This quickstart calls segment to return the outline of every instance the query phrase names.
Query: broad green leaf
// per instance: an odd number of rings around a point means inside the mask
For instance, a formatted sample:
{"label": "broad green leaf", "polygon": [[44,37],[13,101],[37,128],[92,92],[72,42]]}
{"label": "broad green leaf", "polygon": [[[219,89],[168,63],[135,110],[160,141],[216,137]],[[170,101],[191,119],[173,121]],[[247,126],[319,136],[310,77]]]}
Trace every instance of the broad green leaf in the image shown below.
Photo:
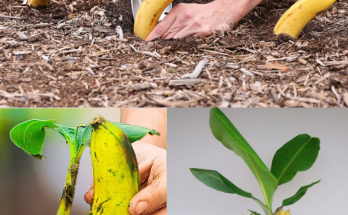
{"label": "broad green leaf", "polygon": [[45,128],[55,128],[58,126],[54,122],[54,120],[42,120],[34,119],[22,123],[17,125],[10,132],[10,137],[14,144],[26,152],[34,157],[39,159],[43,159],[42,153],[42,149],[45,138],[46,131]]}
{"label": "broad green leaf", "polygon": [[190,168],[191,173],[200,181],[206,185],[207,186],[219,191],[232,194],[236,194],[247,198],[250,198],[256,201],[262,208],[265,211],[266,215],[271,215],[271,213],[269,209],[262,202],[256,198],[252,196],[252,194],[245,191],[239,188],[227,179],[217,171],[215,170],[210,170],[194,168]]}
{"label": "broad green leaf", "polygon": [[233,151],[242,158],[252,172],[259,183],[265,198],[266,204],[270,209],[272,207],[272,203],[273,197],[278,185],[278,181],[259,157],[253,149],[235,127],[225,115],[222,111],[217,108],[212,108],[210,111],[210,127],[212,132],[216,139],[220,141],[224,146]]}
{"label": "broad green leaf", "polygon": [[254,211],[250,210],[249,210],[252,214],[253,215],[262,215]]}
{"label": "broad green leaf", "polygon": [[217,171],[213,170],[200,169],[194,168],[190,168],[191,173],[200,181],[209,187],[210,187],[218,191],[221,191],[227,193],[233,194],[237,194],[244,197],[251,198],[252,198],[252,194],[242,190],[236,186]]}
{"label": "broad green leaf", "polygon": [[296,194],[291,197],[284,200],[282,204],[282,207],[291,205],[295,203],[303,197],[306,193],[308,189],[321,181],[322,180],[319,180],[309,185],[301,187],[297,192]]}
{"label": "broad green leaf", "polygon": [[320,141],[318,138],[314,138],[306,134],[301,134],[292,139],[282,146],[275,154],[272,163],[271,171],[275,177],[279,179],[279,185],[284,184],[292,180],[299,171],[305,171],[312,167],[319,153],[320,147]]}
{"label": "broad green leaf", "polygon": [[[116,122],[112,123],[114,124],[120,128],[126,135],[129,139],[131,143],[140,140],[148,134],[151,135],[160,135],[157,131],[139,126],[127,124]],[[91,135],[92,129],[90,123],[84,130],[81,139],[82,144],[90,145]]]}

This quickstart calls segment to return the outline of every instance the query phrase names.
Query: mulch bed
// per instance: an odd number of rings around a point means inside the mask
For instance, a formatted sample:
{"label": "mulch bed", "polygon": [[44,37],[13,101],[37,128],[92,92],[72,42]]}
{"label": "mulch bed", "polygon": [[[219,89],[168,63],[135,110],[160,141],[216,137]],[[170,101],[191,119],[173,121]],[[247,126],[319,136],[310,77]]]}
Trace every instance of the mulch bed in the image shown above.
{"label": "mulch bed", "polygon": [[[38,10],[24,6],[21,1],[2,0],[0,4],[0,15],[13,17],[0,19],[0,107],[134,107],[151,106],[184,107],[342,107],[348,106],[348,2],[339,0],[328,10],[322,13],[305,28],[298,39],[293,39],[285,35],[277,36],[273,34],[273,28],[282,13],[292,5],[288,1],[266,1],[256,8],[232,30],[206,38],[192,37],[180,39],[163,40],[159,39],[151,42],[145,42],[133,35],[133,22],[130,1],[120,0],[83,1],[79,0],[54,0],[45,8]],[[207,63],[197,78],[188,79],[181,76],[194,71],[196,66],[203,61]],[[204,2],[192,0],[188,3]]]}

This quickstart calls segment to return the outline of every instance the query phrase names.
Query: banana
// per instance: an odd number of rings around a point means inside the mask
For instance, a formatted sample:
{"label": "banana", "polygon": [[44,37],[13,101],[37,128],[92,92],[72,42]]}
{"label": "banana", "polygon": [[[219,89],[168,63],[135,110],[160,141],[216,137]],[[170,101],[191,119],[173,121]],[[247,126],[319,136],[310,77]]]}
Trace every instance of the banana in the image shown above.
{"label": "banana", "polygon": [[27,3],[28,6],[34,7],[45,6],[49,4],[50,2],[50,0],[28,0]]}
{"label": "banana", "polygon": [[284,33],[294,38],[297,38],[302,30],[308,23],[310,21],[320,12],[325,10],[329,8],[336,0],[300,0],[293,5],[290,9],[285,12],[279,20],[274,29],[274,33],[278,35]]}
{"label": "banana", "polygon": [[122,130],[117,127],[117,126],[106,120],[101,116],[97,116],[89,122],[92,126],[91,147],[91,153],[93,169],[94,186],[94,195],[90,213],[88,214],[99,215],[129,215],[128,207],[133,196],[139,191],[140,183],[138,167],[136,157],[132,147],[127,137]]}
{"label": "banana", "polygon": [[162,13],[165,9],[173,0],[144,0],[140,6],[136,15],[134,25],[134,34],[144,40],[146,39],[156,25]]}
{"label": "banana", "polygon": [[287,210],[284,214],[283,209],[280,209],[277,214],[278,215],[291,215],[290,212],[290,210]]}

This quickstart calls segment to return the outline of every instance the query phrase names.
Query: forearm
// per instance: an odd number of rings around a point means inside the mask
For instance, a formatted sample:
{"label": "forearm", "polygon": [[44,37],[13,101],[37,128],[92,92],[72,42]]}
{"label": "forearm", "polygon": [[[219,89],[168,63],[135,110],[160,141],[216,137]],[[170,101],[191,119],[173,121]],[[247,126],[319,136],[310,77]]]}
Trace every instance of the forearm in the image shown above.
{"label": "forearm", "polygon": [[160,132],[161,136],[152,136],[148,135],[141,140],[142,142],[154,145],[166,149],[167,145],[166,138],[167,140],[167,116],[166,109],[162,108],[131,108],[127,109],[121,109],[121,122],[124,123],[136,125],[156,130],[156,131]]}
{"label": "forearm", "polygon": [[225,9],[225,12],[226,20],[230,20],[234,23],[229,23],[233,25],[234,25],[238,22],[252,10],[259,4],[264,0],[215,0],[214,2],[220,5],[221,5],[221,7]]}

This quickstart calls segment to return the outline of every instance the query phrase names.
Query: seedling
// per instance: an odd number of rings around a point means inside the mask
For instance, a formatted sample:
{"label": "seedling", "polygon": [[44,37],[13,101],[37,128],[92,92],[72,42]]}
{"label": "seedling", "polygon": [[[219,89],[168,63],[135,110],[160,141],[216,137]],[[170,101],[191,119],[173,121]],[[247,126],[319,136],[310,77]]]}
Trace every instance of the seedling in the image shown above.
{"label": "seedling", "polygon": [[[79,125],[76,127],[69,127],[55,123],[54,119],[48,120],[33,119],[17,125],[11,130],[10,135],[11,139],[15,145],[22,149],[30,155],[38,159],[43,159],[42,150],[46,133],[46,129],[53,129],[63,136],[68,144],[70,149],[70,161],[67,175],[57,215],[69,215],[75,192],[75,188],[81,156],[86,146],[90,146],[92,130],[91,124],[85,125]],[[131,143],[141,139],[148,134],[153,135],[160,135],[157,131],[138,126],[114,122],[113,124],[123,131]]]}
{"label": "seedling", "polygon": [[[320,182],[320,180],[308,185],[301,187],[292,197],[285,199],[280,207],[273,211],[272,207],[273,197],[276,190],[279,186],[292,180],[299,171],[305,171],[312,167],[318,155],[320,148],[320,139],[313,137],[306,134],[302,134],[297,136],[286,143],[276,152],[273,158],[272,165],[270,171],[254,150],[220,109],[213,107],[210,111],[210,127],[212,132],[216,139],[220,141],[225,147],[233,151],[243,159],[257,180],[261,188],[265,202],[263,202],[256,198],[250,193],[239,188],[227,179],[216,170],[212,170],[192,168],[190,169],[193,175],[204,184],[216,190],[231,194],[235,194],[252,199],[260,205],[266,215],[277,215],[290,214],[289,210],[283,213],[283,207],[291,205],[295,203],[304,196],[308,189],[314,185]],[[249,211],[254,215],[261,215],[254,211]]]}

